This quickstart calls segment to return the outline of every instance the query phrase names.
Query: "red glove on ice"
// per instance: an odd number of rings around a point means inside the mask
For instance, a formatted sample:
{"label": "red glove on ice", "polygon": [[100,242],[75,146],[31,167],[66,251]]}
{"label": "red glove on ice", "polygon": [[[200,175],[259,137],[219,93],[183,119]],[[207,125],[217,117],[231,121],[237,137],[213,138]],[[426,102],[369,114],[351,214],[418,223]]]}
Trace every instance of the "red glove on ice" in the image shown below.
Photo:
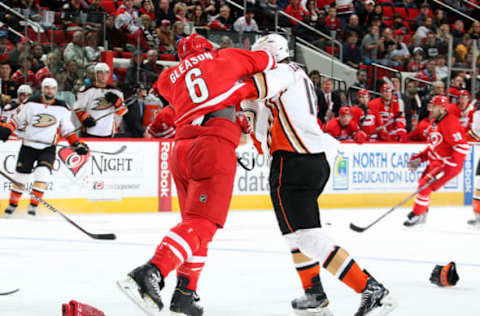
{"label": "red glove on ice", "polygon": [[62,306],[62,310],[63,316],[105,316],[105,314],[101,311],[89,305],[78,302],[74,300],[70,300],[69,304],[63,304]]}

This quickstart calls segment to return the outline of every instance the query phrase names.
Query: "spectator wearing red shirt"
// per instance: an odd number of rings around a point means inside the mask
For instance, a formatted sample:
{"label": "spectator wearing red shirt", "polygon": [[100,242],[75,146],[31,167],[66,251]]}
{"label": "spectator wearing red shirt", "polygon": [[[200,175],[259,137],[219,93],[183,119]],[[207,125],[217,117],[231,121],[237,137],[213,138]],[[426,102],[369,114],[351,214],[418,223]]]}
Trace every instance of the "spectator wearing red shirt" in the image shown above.
{"label": "spectator wearing red shirt", "polygon": [[357,122],[353,118],[352,114],[350,110],[347,106],[342,106],[339,111],[339,117],[331,119],[326,126],[326,132],[330,134],[333,137],[339,140],[353,140],[359,143],[364,143],[367,139],[366,133],[359,129]]}
{"label": "spectator wearing red shirt", "polygon": [[10,51],[11,51],[15,48],[14,47],[10,42],[8,39],[8,31],[2,30],[0,30],[0,63],[1,61],[5,61],[8,59]]}
{"label": "spectator wearing red shirt", "polygon": [[149,15],[152,21],[155,21],[156,18],[155,13],[154,6],[151,0],[144,0],[142,3],[142,7],[139,9],[140,15],[145,15],[143,14]]}
{"label": "spectator wearing red shirt", "polygon": [[332,31],[340,31],[341,29],[341,24],[339,19],[337,16],[337,11],[335,7],[329,7],[328,10],[328,15],[326,18],[325,22],[327,26],[328,29]]}
{"label": "spectator wearing red shirt", "polygon": [[[224,30],[230,30],[232,26],[231,22],[230,21],[230,7],[226,5],[225,5],[220,8],[219,13],[215,18],[209,25],[211,29]],[[298,1],[300,0],[295,0]]]}
{"label": "spectator wearing red shirt", "polygon": [[13,74],[11,78],[12,80],[13,81],[20,85],[22,84],[26,84],[32,86],[35,84],[35,75],[30,69],[33,61],[31,56],[27,55],[20,55],[19,58],[19,62],[21,63],[21,67],[15,72]]}
{"label": "spectator wearing red shirt", "polygon": [[56,68],[57,60],[57,56],[54,52],[50,52],[47,56],[46,65],[42,68],[37,71],[35,75],[35,79],[37,83],[38,84],[42,82],[45,78],[53,77],[53,73],[55,72]]}
{"label": "spectator wearing red shirt", "polygon": [[[290,0],[290,4],[286,7],[285,12],[288,14],[301,21],[303,21],[304,16],[308,14],[308,13],[305,8],[302,7],[300,2],[302,2],[299,0]],[[295,26],[296,24],[297,26],[297,22],[293,20],[290,20],[290,23]]]}
{"label": "spectator wearing red shirt", "polygon": [[420,47],[416,47],[413,49],[413,53],[414,57],[413,59],[409,64],[408,62],[407,70],[410,72],[418,72],[424,69],[425,67],[425,62],[423,58],[424,56],[424,50]]}
{"label": "spectator wearing red shirt", "polygon": [[327,7],[333,6],[335,1],[333,0],[316,0],[317,6],[317,8],[321,10]]}

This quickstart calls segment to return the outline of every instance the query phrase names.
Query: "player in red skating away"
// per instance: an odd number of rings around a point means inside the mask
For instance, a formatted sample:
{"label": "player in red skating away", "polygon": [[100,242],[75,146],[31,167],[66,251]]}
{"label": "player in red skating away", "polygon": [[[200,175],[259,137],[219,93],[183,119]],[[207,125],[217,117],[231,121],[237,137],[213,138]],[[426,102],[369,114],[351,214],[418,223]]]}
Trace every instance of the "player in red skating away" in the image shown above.
{"label": "player in red skating away", "polygon": [[447,110],[450,104],[447,96],[435,96],[430,103],[431,116],[434,120],[428,132],[428,138],[429,144],[425,150],[412,156],[407,165],[410,171],[415,171],[423,161],[428,161],[428,165],[419,180],[418,188],[422,187],[433,178],[438,178],[432,184],[417,194],[413,210],[408,214],[407,219],[404,223],[405,226],[413,226],[425,222],[430,202],[430,198],[431,192],[439,189],[449,181],[461,172],[469,148],[465,137],[463,128],[457,116],[448,112]]}
{"label": "player in red skating away", "polygon": [[156,83],[156,87],[161,95],[174,107],[176,128],[175,145],[171,161],[171,169],[177,188],[182,217],[181,223],[171,229],[158,246],[152,259],[129,273],[127,279],[118,283],[123,292],[149,315],[160,315],[160,310],[164,307],[159,293],[164,286],[164,280],[172,271],[177,270],[177,285],[170,304],[170,310],[181,315],[199,316],[203,314],[203,308],[199,305],[196,290],[200,273],[206,261],[208,246],[218,228],[223,227],[231,198],[237,161],[235,151],[240,139],[241,132],[249,132],[247,118],[236,114],[241,100],[257,98],[257,90],[238,80],[272,68],[276,65],[272,55],[263,51],[250,52],[245,50],[230,48],[214,51],[210,43],[196,33],[180,40],[178,46],[178,53],[181,60],[177,66],[164,71]]}

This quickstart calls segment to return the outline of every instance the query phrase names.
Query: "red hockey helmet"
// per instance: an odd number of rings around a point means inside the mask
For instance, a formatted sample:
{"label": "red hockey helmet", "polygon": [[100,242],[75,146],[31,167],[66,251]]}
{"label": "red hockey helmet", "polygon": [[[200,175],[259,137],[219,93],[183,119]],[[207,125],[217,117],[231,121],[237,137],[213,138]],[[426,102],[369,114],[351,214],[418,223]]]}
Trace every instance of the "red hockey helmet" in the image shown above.
{"label": "red hockey helmet", "polygon": [[190,35],[179,40],[178,45],[178,55],[181,60],[185,59],[185,58],[194,53],[200,53],[206,51],[212,51],[213,47],[209,41],[203,37],[195,33]]}
{"label": "red hockey helmet", "polygon": [[459,97],[463,96],[467,96],[469,99],[471,96],[468,90],[460,90],[458,95]]}
{"label": "red hockey helmet", "polygon": [[357,94],[357,96],[365,96],[369,97],[370,95],[369,91],[365,89],[360,89]]}
{"label": "red hockey helmet", "polygon": [[351,113],[350,108],[346,106],[342,106],[339,110],[339,115],[351,115]]}
{"label": "red hockey helmet", "polygon": [[382,84],[381,89],[380,87],[380,92],[393,92],[393,87],[386,83]]}
{"label": "red hockey helmet", "polygon": [[433,106],[440,106],[447,107],[450,103],[448,97],[440,95],[436,95],[438,96],[435,96],[431,99],[430,104]]}

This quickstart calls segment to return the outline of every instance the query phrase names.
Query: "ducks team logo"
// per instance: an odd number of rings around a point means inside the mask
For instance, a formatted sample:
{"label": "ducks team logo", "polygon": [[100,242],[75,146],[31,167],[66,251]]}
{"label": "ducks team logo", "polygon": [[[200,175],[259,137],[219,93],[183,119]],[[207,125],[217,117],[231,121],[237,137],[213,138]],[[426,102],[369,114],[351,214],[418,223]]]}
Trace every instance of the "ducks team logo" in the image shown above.
{"label": "ducks team logo", "polygon": [[51,126],[55,124],[56,124],[57,121],[55,117],[49,114],[42,113],[34,116],[34,123],[32,124],[34,127],[43,128]]}
{"label": "ducks team logo", "polygon": [[332,171],[333,173],[333,190],[348,190],[348,184],[349,177],[348,179],[349,158],[345,156],[345,153],[339,151],[335,158],[334,167]]}

